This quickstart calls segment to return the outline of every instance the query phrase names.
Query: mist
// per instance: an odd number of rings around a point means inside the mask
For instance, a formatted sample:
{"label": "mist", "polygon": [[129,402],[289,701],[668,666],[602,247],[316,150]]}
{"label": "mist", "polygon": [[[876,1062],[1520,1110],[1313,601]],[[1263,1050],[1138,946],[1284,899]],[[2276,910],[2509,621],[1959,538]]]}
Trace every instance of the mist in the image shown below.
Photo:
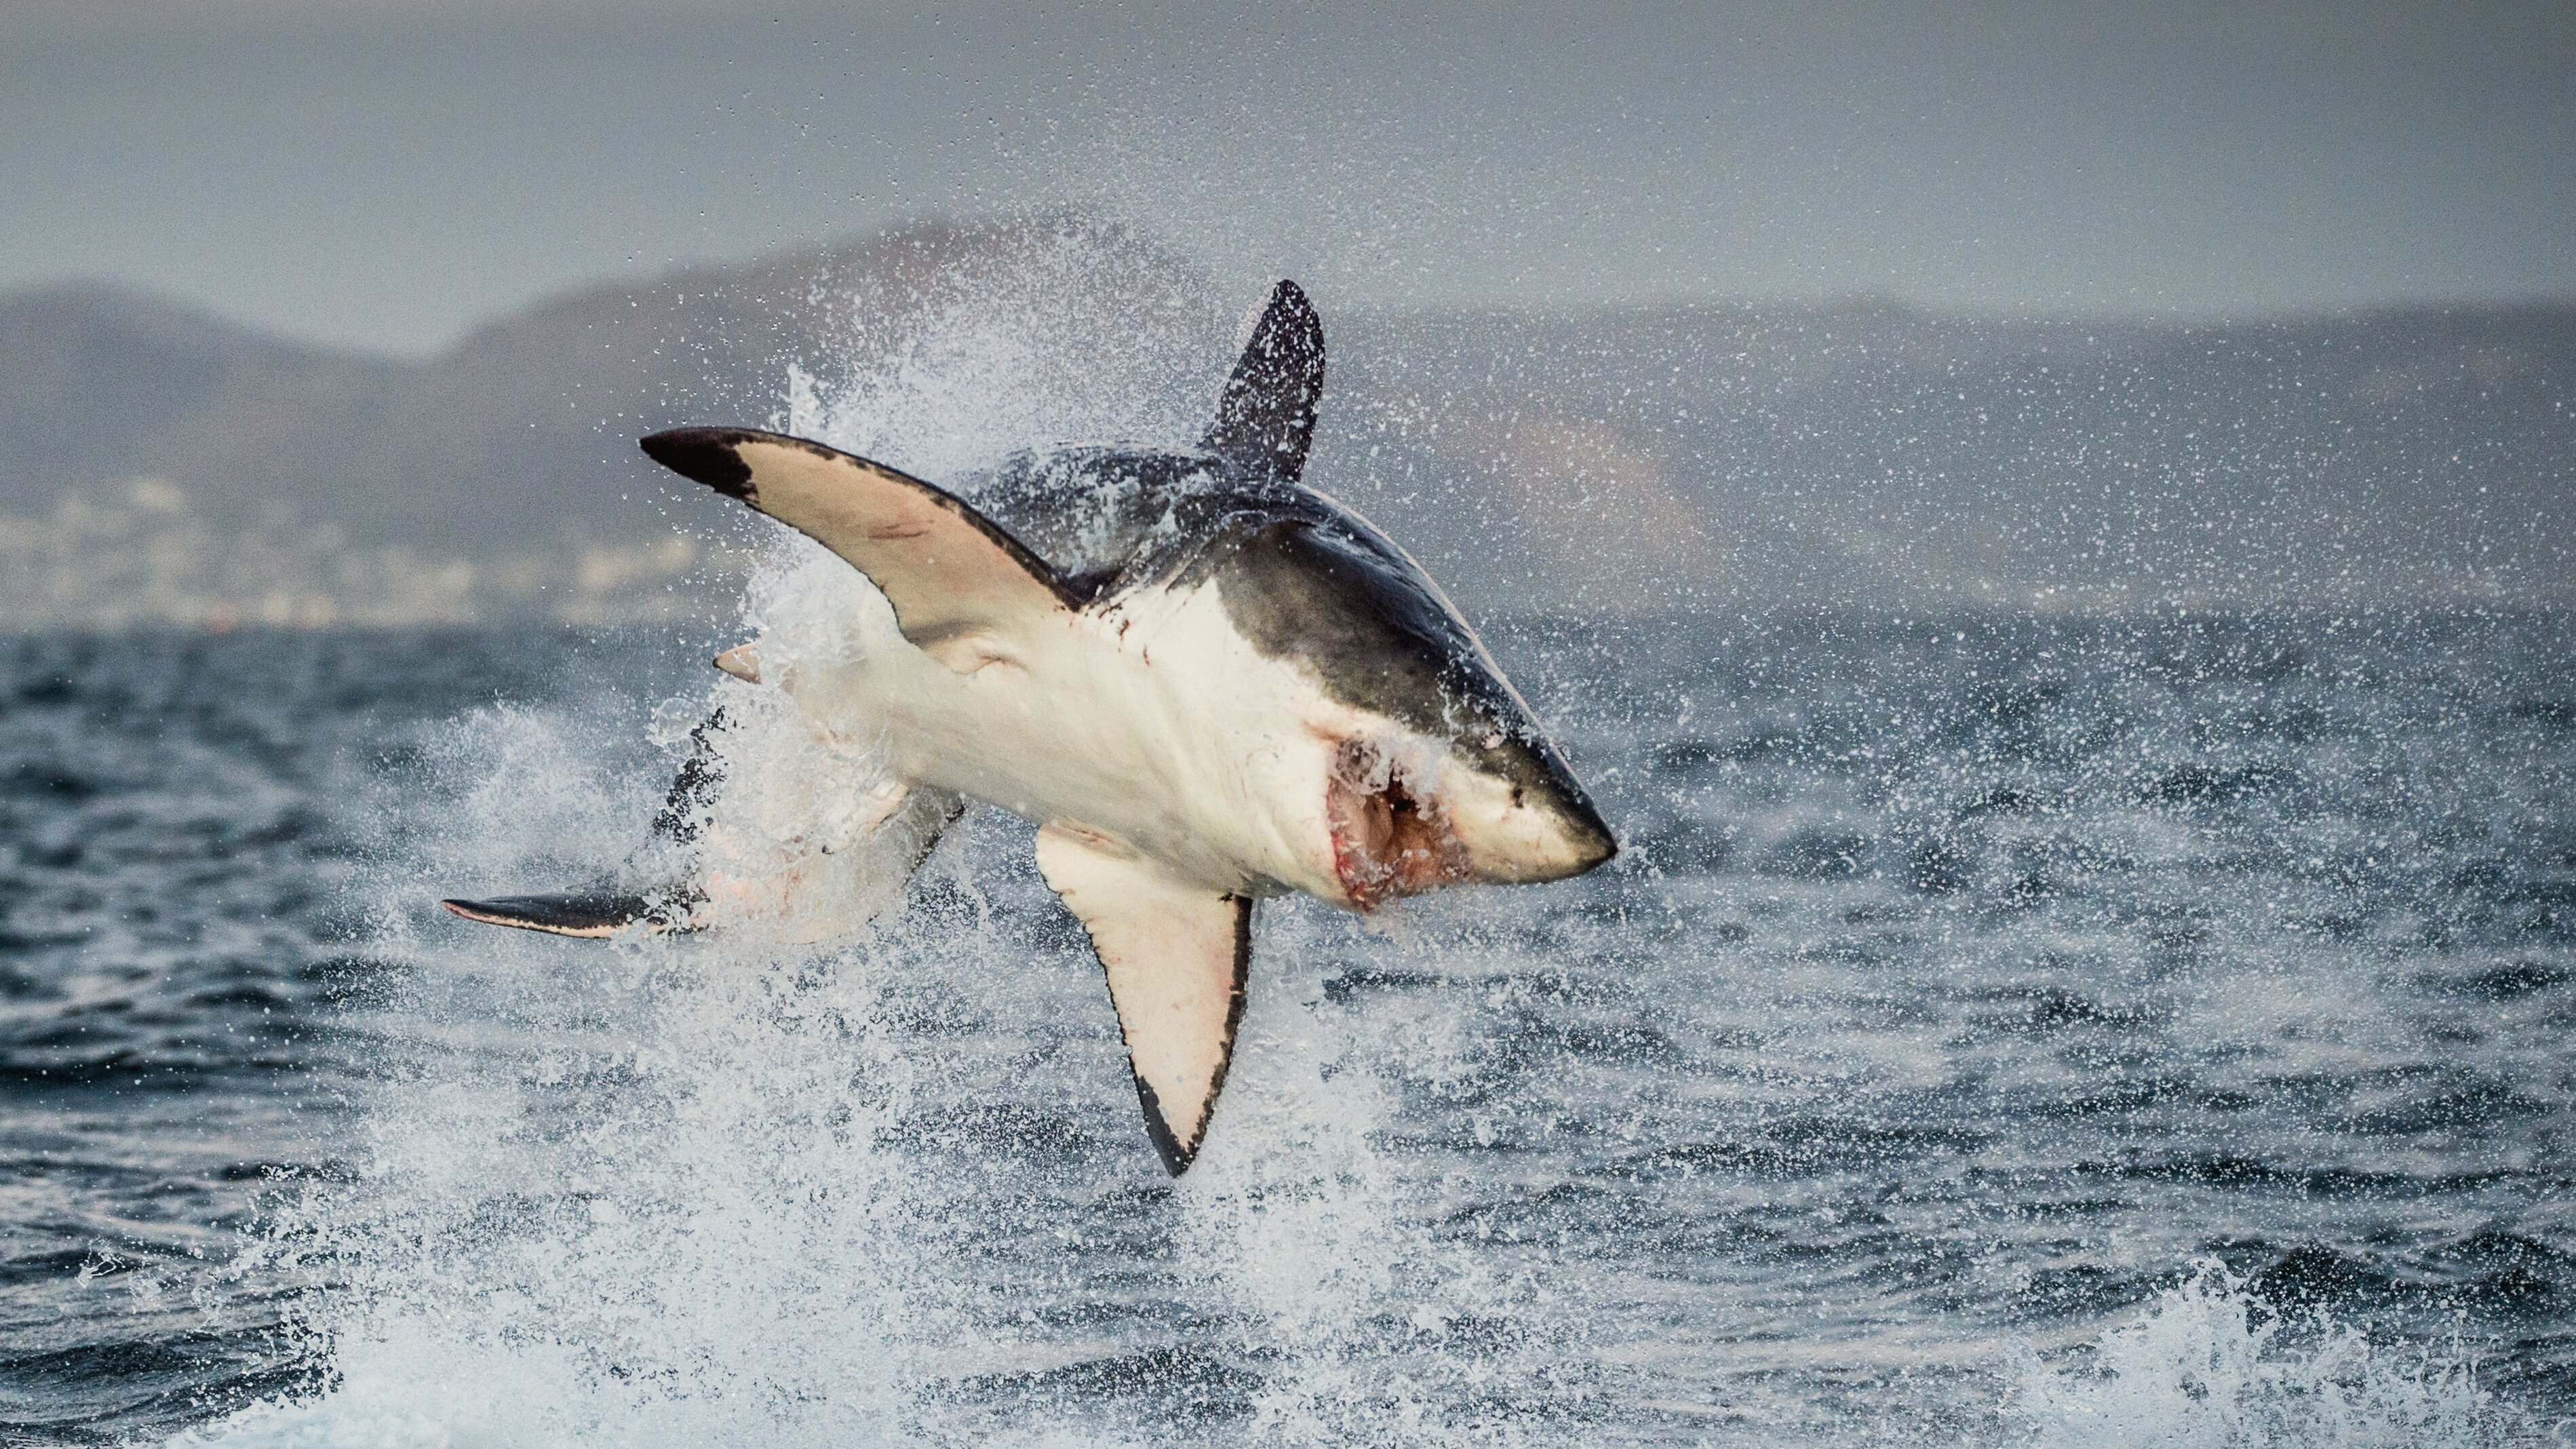
{"label": "mist", "polygon": [[2576,276],[2576,22],[2561,5],[1969,6],[1622,5],[1576,13],[1539,5],[1020,8],[412,3],[233,0],[213,5],[17,5],[0,19],[0,287],[94,279],[167,296],[306,341],[418,357],[560,289],[843,242],[903,221],[1072,205],[1154,229],[1236,286],[1290,273],[1365,307],[1521,306],[1560,310],[1682,300],[1772,303],[1866,297],[1983,313],[2212,319],[2407,304],[2562,299]]}

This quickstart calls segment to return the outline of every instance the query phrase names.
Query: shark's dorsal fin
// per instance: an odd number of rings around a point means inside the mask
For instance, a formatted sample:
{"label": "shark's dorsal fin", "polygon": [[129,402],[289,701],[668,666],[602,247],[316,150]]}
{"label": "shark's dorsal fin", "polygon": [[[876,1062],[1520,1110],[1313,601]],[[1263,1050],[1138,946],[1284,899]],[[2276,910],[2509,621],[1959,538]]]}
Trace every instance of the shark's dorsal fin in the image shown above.
{"label": "shark's dorsal fin", "polygon": [[1063,825],[1048,825],[1037,836],[1037,863],[1049,884],[1086,928],[1109,983],[1149,1134],[1170,1174],[1181,1175],[1196,1157],[1225,1077],[1243,1008],[1250,955],[1250,898],[1180,885],[1150,863]]}
{"label": "shark's dorsal fin", "polygon": [[890,468],[807,440],[757,430],[695,427],[658,432],[641,440],[645,453],[664,465],[808,534],[865,574],[891,602],[904,637],[935,654],[944,643],[1037,613],[1070,609],[1076,603],[1049,565],[968,504],[933,485]]}
{"label": "shark's dorsal fin", "polygon": [[1203,439],[1201,447],[1257,475],[1292,482],[1300,476],[1311,444],[1324,380],[1325,350],[1320,320],[1304,293],[1292,281],[1277,283],[1221,395],[1215,417]]}

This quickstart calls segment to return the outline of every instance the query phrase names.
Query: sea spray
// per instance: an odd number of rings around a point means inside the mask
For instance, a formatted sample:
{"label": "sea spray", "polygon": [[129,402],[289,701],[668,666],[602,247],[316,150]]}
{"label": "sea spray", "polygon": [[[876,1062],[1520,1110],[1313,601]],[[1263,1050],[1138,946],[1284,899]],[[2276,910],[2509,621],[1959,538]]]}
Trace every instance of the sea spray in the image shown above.
{"label": "sea spray", "polygon": [[2072,1362],[2053,1364],[2024,1349],[2004,1416],[2031,1449],[2423,1449],[2456,1449],[2526,1441],[2534,1426],[2498,1405],[2477,1382],[2476,1363],[2455,1339],[2445,1350],[2422,1344],[2376,1343],[2362,1330],[2324,1313],[2302,1314],[2265,1302],[2218,1262],[2204,1262]]}
{"label": "sea spray", "polygon": [[1257,959],[1221,1130],[1173,1196],[1185,1251],[1207,1267],[1211,1286],[1232,1309],[1243,1349],[1272,1365],[1251,1402],[1260,1435],[1284,1443],[1343,1442],[1364,1424],[1375,1424],[1385,1443],[1402,1442],[1419,1407],[1369,1339],[1405,1267],[1427,1247],[1410,1218],[1401,1184],[1375,1153],[1368,1136],[1390,1116],[1384,1092],[1339,1013],[1325,1010],[1319,983],[1305,965],[1315,932],[1285,929],[1286,903],[1270,903],[1259,925],[1268,950]]}
{"label": "sea spray", "polygon": [[1229,351],[1230,312],[1202,277],[1179,270],[1114,229],[1070,222],[946,270],[915,304],[891,314],[870,311],[865,296],[838,299],[838,355],[792,366],[772,425],[970,493],[975,474],[1018,450],[1086,440],[1172,445],[1195,441],[1206,421]]}
{"label": "sea spray", "polygon": [[[910,1060],[888,1042],[867,952],[824,955],[691,939],[651,939],[571,951],[542,938],[483,934],[451,947],[415,947],[423,971],[405,1005],[354,1186],[320,1185],[280,1214],[278,1236],[329,1262],[335,1283],[309,1307],[311,1333],[328,1342],[334,1391],[310,1413],[339,1424],[399,1413],[439,1384],[460,1437],[505,1442],[828,1442],[835,1431],[891,1435],[902,1421],[909,1347],[926,1342],[908,1304],[907,1165],[878,1146],[910,1105]],[[505,714],[469,721],[464,733],[492,748],[483,766],[544,756],[553,721]],[[537,835],[586,826],[585,791],[519,791],[519,826]],[[828,1339],[781,1339],[774,1324],[830,1320]],[[488,812],[475,806],[455,818],[462,830],[484,832]],[[818,1366],[799,1347],[831,1354]]]}
{"label": "sea spray", "polygon": [[[801,736],[795,714],[723,680],[624,695],[619,668],[573,656],[551,701],[463,713],[393,778],[362,890],[381,1001],[337,1017],[368,1077],[344,1172],[283,1192],[267,1261],[298,1260],[315,1373],[298,1399],[202,1432],[243,1442],[704,1443],[2119,1443],[2481,1442],[2517,1431],[2406,1321],[2381,1340],[2258,1336],[2270,1320],[2234,1287],[2107,1314],[2222,1233],[2249,1267],[2301,1250],[2423,1258],[2474,1224],[2547,1287],[2568,1281],[2553,1217],[2530,1206],[2564,1126],[2565,891],[2565,629],[2372,637],[2314,637],[2333,668],[2274,667],[2297,622],[1970,620],[1957,627],[1722,620],[1551,623],[1497,647],[1577,662],[1537,679],[1649,871],[1421,905],[1386,936],[1307,903],[1264,905],[1251,1015],[1206,1157],[1175,1185],[1144,1142],[1100,972],[1028,863],[1027,827],[987,811],[963,820],[897,909],[854,937],[808,948],[760,932],[595,946],[457,928],[427,903],[454,890],[543,888],[630,867],[686,735],[718,702],[745,702],[732,821],[749,841],[783,843],[811,795],[865,784],[868,743]],[[1079,386],[1115,329],[1054,318],[1044,258],[988,308],[961,289],[933,315],[876,323],[883,365],[808,371],[786,422],[958,485],[1015,446],[1057,436],[1189,437],[1216,342],[1183,328],[1113,358],[1149,385]],[[809,544],[776,536],[745,627],[821,650],[858,584]],[[2094,1356],[2008,1361],[1999,1345],[2026,1332],[2097,1338]],[[1712,703],[1685,732],[1618,704],[1688,688]],[[2556,1370],[2537,1335],[2521,1388]]]}

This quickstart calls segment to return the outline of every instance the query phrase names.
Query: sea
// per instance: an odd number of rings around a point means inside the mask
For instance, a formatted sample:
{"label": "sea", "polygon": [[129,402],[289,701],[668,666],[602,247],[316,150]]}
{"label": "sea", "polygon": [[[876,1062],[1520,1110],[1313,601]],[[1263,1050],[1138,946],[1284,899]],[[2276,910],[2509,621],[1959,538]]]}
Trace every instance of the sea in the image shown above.
{"label": "sea", "polygon": [[[473,926],[438,910],[439,896],[562,887],[617,868],[647,837],[691,725],[730,684],[705,669],[710,628],[147,632],[0,638],[0,1442],[91,1446],[1034,1445],[2440,1446],[2565,1443],[2576,1403],[2576,619],[2514,610],[2245,614],[2163,607],[2116,616],[1781,610],[1479,621],[1624,842],[1612,866],[1550,886],[1442,892],[1363,920],[1302,900],[1262,903],[1241,1044],[1204,1156],[1174,1181],[1147,1143],[1098,967],[1031,865],[1029,826],[973,811],[871,927],[814,945],[743,931],[587,943]],[[746,776],[783,810],[848,788],[846,759]]]}

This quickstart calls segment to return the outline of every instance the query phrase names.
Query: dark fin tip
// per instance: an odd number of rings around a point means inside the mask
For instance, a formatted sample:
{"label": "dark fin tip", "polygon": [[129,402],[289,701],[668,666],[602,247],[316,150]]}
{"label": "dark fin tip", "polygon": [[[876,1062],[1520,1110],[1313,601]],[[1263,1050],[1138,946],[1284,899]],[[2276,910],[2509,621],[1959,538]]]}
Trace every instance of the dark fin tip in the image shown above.
{"label": "dark fin tip", "polygon": [[1158,1096],[1143,1078],[1132,1073],[1148,1133],[1168,1173],[1178,1179],[1191,1167],[1212,1123],[1213,1105],[1221,1094],[1230,1068],[1232,1051],[1246,1006],[1254,902],[1250,896],[1229,895],[1226,899],[1236,907],[1233,973],[1223,1049],[1208,1095],[1207,1115],[1202,1119],[1197,1140],[1185,1146],[1175,1137],[1160,1108]]}
{"label": "dark fin tip", "polygon": [[453,914],[474,922],[558,935],[596,939],[607,937],[635,923],[654,919],[654,902],[641,895],[597,891],[494,898],[485,900],[443,899],[439,903]]}
{"label": "dark fin tip", "polygon": [[642,449],[653,460],[671,470],[745,503],[754,501],[750,467],[740,456],[736,446],[744,436],[739,430],[689,426],[648,435],[639,442]]}
{"label": "dark fin tip", "polygon": [[1157,1095],[1140,1075],[1134,1079],[1149,1136],[1164,1166],[1172,1177],[1178,1178],[1186,1172],[1194,1160],[1197,1149],[1196,1144],[1184,1147],[1173,1133],[1160,1108]]}

